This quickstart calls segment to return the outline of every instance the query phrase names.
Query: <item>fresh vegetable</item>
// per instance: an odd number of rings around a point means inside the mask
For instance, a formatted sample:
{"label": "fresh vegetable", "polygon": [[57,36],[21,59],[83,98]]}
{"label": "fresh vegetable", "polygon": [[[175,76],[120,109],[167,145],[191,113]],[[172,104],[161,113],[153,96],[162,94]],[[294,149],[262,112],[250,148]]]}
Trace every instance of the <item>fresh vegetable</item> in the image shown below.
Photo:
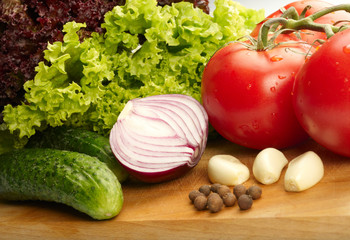
{"label": "fresh vegetable", "polygon": [[223,155],[215,155],[209,159],[208,164],[208,174],[209,178],[212,183],[217,183],[231,186],[241,184],[249,179],[250,175],[248,167],[241,162],[236,158],[230,155]]}
{"label": "fresh vegetable", "polygon": [[350,157],[350,90],[350,40],[350,30],[345,30],[336,34],[320,47],[319,49],[300,70],[296,78],[293,90],[293,102],[296,115],[300,123],[311,137],[317,142],[336,153]]}
{"label": "fresh vegetable", "polygon": [[28,0],[6,0],[1,2],[0,7],[0,111],[2,111],[4,106],[8,104],[16,105],[21,103],[24,99],[23,83],[34,78],[35,74],[35,67],[39,62],[44,60],[43,55],[43,50],[46,49],[48,42],[61,41],[63,38],[62,27],[65,23],[70,21],[85,22],[87,27],[79,33],[81,38],[90,35],[90,32],[102,32],[100,25],[103,21],[103,15],[117,5],[123,4],[124,0],[113,0],[115,1],[103,0],[47,1]]}
{"label": "fresh vegetable", "polygon": [[79,153],[53,149],[33,149],[16,150],[0,155],[0,198],[10,200],[35,200],[52,201],[65,204],[87,214],[93,218],[98,220],[109,219],[117,215],[121,210],[123,203],[123,198],[121,186],[116,177],[106,164],[93,157]]}
{"label": "fresh vegetable", "polygon": [[305,140],[308,136],[300,125],[295,116],[292,104],[292,98],[291,94],[295,75],[303,64],[310,47],[300,42],[292,42],[276,46],[271,49],[259,50],[251,49],[251,44],[246,45],[239,42],[233,42],[218,50],[205,67],[202,79],[202,100],[209,117],[209,121],[219,134],[233,142],[250,148],[263,149],[268,147],[281,148],[291,146]]}
{"label": "fresh vegetable", "polygon": [[300,192],[310,188],[316,184],[323,178],[324,174],[324,168],[323,163],[320,157],[316,153],[309,151],[295,158],[289,162],[287,170],[285,174],[284,181],[284,186],[286,191],[296,192]]}
{"label": "fresh vegetable", "polygon": [[[187,2],[191,2],[194,6],[195,7],[202,9],[205,13],[209,14],[210,12],[209,4],[209,0],[186,0]],[[158,5],[162,6],[169,5],[170,5],[177,2],[181,2],[181,0],[158,0]]]}
{"label": "fresh vegetable", "polygon": [[111,148],[116,157],[119,161],[133,176],[142,181],[147,182],[160,182],[173,179],[182,175],[197,165],[204,151],[207,142],[208,130],[208,120],[206,112],[200,103],[193,98],[185,95],[171,94],[165,94],[130,100],[121,113],[110,134],[110,142]]}
{"label": "fresh vegetable", "polygon": [[[72,21],[86,23],[86,28],[79,31],[79,36],[81,39],[90,36],[91,32],[103,32],[101,25],[104,19],[104,14],[109,11],[115,6],[125,4],[125,0],[86,0],[64,1],[58,0],[54,1],[42,0],[3,0],[0,5],[0,113],[4,106],[9,103],[14,106],[21,103],[24,99],[24,93],[23,86],[24,82],[34,79],[35,73],[35,67],[39,62],[44,60],[44,56],[43,51],[46,49],[48,42],[63,41],[63,35],[62,28],[65,23]],[[208,0],[189,0],[195,6],[200,8],[207,13],[209,13]],[[159,0],[158,4],[163,6],[171,4],[178,1],[166,0],[167,1]]]}
{"label": "fresh vegetable", "polygon": [[[307,138],[307,134],[300,125],[293,110],[292,91],[295,75],[304,64],[308,56],[316,50],[304,41],[293,41],[281,42],[277,39],[281,33],[305,29],[315,31],[323,31],[328,39],[349,27],[345,18],[345,23],[335,24],[331,22],[323,24],[315,22],[325,16],[332,15],[344,10],[350,12],[349,4],[330,6],[306,17],[303,11],[299,16],[294,8],[287,12],[292,15],[290,19],[288,14],[283,17],[269,19],[261,25],[257,38],[249,38],[250,42],[237,42],[231,43],[216,52],[204,69],[202,80],[202,98],[203,104],[208,114],[210,123],[221,135],[233,142],[250,148],[263,149],[268,147],[283,148],[297,144]],[[320,66],[313,65],[314,70]],[[332,72],[327,69],[329,75]]]}
{"label": "fresh vegetable", "polygon": [[112,151],[109,144],[109,139],[94,132],[89,131],[84,129],[76,129],[64,127],[58,127],[56,128],[50,128],[41,133],[37,134],[31,138],[26,147],[39,148],[51,148],[71,151],[83,153],[91,156],[96,157],[101,161],[107,164],[107,165],[113,172],[117,177],[119,182],[123,182],[127,179],[128,175],[127,171],[119,164]]}
{"label": "fresh vegetable", "polygon": [[287,159],[282,152],[276,149],[272,148],[267,148],[259,152],[254,161],[252,169],[255,179],[261,183],[266,184],[271,184],[276,182],[279,180],[281,173],[283,169],[288,163]]}
{"label": "fresh vegetable", "polygon": [[66,34],[61,42],[50,43],[44,52],[46,62],[40,62],[36,69],[37,73],[34,79],[26,82],[24,86],[26,102],[16,107],[6,105],[4,111],[4,119],[10,131],[22,138],[34,135],[36,130],[51,126],[69,125],[75,127],[81,127],[92,130],[107,136],[119,114],[129,100],[134,98],[160,94],[177,93],[189,95],[200,101],[201,75],[205,64],[219,46],[246,34],[263,15],[263,11],[256,11],[245,8],[237,3],[230,0],[217,0],[215,10],[212,17],[199,9],[195,9],[192,4],[185,2],[176,3],[170,6],[158,7],[156,0],[130,0],[123,6],[117,6],[111,11],[105,14],[105,18],[101,28],[105,30],[104,34],[93,33],[91,37],[80,43],[78,33],[85,25],[80,23],[70,22],[64,25],[63,30]]}
{"label": "fresh vegetable", "polygon": [[[318,11],[334,6],[332,3],[324,1],[318,0],[303,0],[299,1],[291,2],[268,16],[261,22],[255,27],[251,34],[252,37],[258,37],[259,32],[264,22],[270,19],[275,18],[284,17],[292,19],[299,19],[310,16]],[[316,40],[327,40],[327,35],[322,31],[317,31],[314,29],[302,29],[297,32],[293,31],[285,34],[281,34],[276,41],[281,42],[292,40],[302,40],[307,42],[311,44],[317,44]],[[350,13],[343,11],[335,11],[330,14],[324,15],[318,18],[313,21],[320,24],[329,24],[340,25],[346,23],[350,20]]]}

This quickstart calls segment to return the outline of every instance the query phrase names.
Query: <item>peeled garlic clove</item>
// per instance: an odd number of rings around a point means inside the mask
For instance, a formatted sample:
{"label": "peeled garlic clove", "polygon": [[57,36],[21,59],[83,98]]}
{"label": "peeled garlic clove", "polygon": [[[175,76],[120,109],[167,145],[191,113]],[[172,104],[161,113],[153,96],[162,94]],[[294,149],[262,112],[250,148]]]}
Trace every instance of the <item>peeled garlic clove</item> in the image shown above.
{"label": "peeled garlic clove", "polygon": [[286,172],[284,182],[284,186],[286,191],[294,192],[298,192],[303,191],[313,186],[319,182],[322,178],[324,174],[324,168],[323,163],[320,157],[316,153],[309,151],[292,160],[289,164]]}
{"label": "peeled garlic clove", "polygon": [[249,179],[250,174],[247,166],[242,163],[236,158],[230,155],[216,155],[209,159],[208,166],[208,172],[209,178],[212,183],[218,183],[230,186],[241,184]]}
{"label": "peeled garlic clove", "polygon": [[264,184],[270,184],[274,183],[278,181],[280,177],[282,169],[288,164],[288,161],[282,152],[274,148],[267,148],[263,150],[262,150],[256,157],[253,164],[253,174],[257,181]]}

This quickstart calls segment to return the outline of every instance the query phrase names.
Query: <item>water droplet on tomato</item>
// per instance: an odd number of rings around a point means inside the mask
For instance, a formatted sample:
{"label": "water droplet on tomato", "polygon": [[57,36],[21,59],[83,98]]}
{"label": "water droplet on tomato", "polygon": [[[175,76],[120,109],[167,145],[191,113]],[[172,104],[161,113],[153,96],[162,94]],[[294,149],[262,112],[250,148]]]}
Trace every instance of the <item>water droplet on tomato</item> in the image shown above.
{"label": "water droplet on tomato", "polygon": [[250,132],[250,127],[247,125],[242,125],[240,126],[239,127],[239,131],[243,133]]}
{"label": "water droplet on tomato", "polygon": [[270,90],[271,92],[275,92],[276,90],[276,88],[275,87],[271,87]]}
{"label": "water droplet on tomato", "polygon": [[252,86],[253,85],[249,84],[247,86],[247,90],[250,90]]}
{"label": "water droplet on tomato", "polygon": [[252,124],[253,129],[257,130],[258,128],[259,130],[259,124],[257,120],[254,120]]}
{"label": "water droplet on tomato", "polygon": [[344,83],[348,83],[349,81],[348,77],[347,79],[346,77],[344,80]]}
{"label": "water droplet on tomato", "polygon": [[347,45],[343,47],[343,52],[347,54],[349,54],[350,52],[350,44]]}
{"label": "water droplet on tomato", "polygon": [[273,62],[277,62],[283,60],[283,57],[280,55],[276,55],[274,56],[273,56],[269,59]]}
{"label": "water droplet on tomato", "polygon": [[278,78],[282,80],[286,78],[287,76],[282,75],[278,75]]}

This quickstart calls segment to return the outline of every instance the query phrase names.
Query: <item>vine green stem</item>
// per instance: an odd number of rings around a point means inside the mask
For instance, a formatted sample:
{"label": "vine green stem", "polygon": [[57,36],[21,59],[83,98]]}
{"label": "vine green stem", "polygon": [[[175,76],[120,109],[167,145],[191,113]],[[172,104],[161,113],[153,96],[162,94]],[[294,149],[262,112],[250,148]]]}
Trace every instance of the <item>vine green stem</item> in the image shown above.
{"label": "vine green stem", "polygon": [[316,31],[325,32],[327,39],[331,37],[336,33],[345,29],[343,25],[341,26],[335,26],[331,24],[327,24],[315,23],[314,21],[319,18],[330,13],[343,10],[350,13],[350,4],[341,4],[320,10],[309,16],[305,17],[306,8],[310,8],[310,6],[307,6],[300,16],[295,14],[296,11],[295,8],[286,11],[287,14],[284,14],[280,17],[276,18],[272,18],[268,20],[264,23],[260,29],[259,34],[257,41],[257,50],[260,51],[265,50],[269,44],[268,43],[269,37],[269,33],[272,27],[276,30],[276,25],[280,26],[281,29],[288,29],[296,31],[300,30],[305,29]]}

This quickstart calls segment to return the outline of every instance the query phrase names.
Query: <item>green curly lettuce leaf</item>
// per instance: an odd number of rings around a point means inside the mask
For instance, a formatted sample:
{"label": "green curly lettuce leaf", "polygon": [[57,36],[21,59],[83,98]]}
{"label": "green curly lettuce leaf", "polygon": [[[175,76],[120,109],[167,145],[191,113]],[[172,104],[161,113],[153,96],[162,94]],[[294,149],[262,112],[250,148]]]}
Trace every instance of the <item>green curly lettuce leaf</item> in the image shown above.
{"label": "green curly lettuce leaf", "polygon": [[255,24],[264,18],[264,12],[248,9],[236,2],[229,0],[217,0],[215,10],[212,16],[205,13],[188,2],[180,2],[169,6],[159,7],[156,0],[128,0],[124,6],[118,6],[106,14],[102,26],[105,30],[104,34],[93,33],[91,37],[80,42],[78,32],[85,24],[70,22],[65,25],[63,30],[65,34],[63,42],[56,42],[52,44],[44,51],[46,62],[40,62],[36,69],[37,73],[34,79],[24,84],[26,102],[16,107],[7,105],[3,111],[4,119],[10,131],[18,134],[20,138],[33,136],[36,130],[51,126],[67,125],[86,128],[102,134],[108,134],[124,106],[130,99],[159,94],[176,93],[189,95],[200,101],[201,76],[206,63],[218,48],[226,43],[248,34]]}

